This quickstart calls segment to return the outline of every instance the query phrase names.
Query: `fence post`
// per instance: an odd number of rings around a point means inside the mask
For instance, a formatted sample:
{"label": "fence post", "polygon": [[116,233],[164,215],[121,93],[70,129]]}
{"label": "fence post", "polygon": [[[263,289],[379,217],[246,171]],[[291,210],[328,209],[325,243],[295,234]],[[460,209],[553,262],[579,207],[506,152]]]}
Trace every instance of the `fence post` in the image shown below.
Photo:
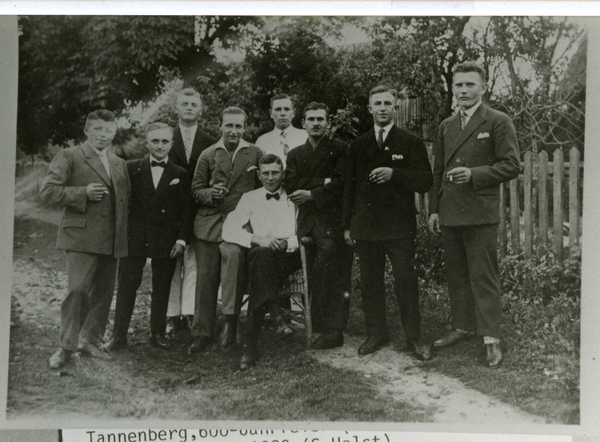
{"label": "fence post", "polygon": [[555,150],[553,158],[554,167],[553,186],[553,249],[555,258],[557,262],[562,262],[563,233],[562,235],[563,225],[562,190],[563,170],[564,156],[561,148]]}
{"label": "fence post", "polygon": [[518,177],[510,181],[510,201],[511,221],[510,220],[511,227],[511,243],[513,254],[520,254],[520,235],[519,212],[519,197],[518,193],[519,183],[519,179]]}
{"label": "fence post", "polygon": [[569,153],[570,168],[569,173],[569,256],[572,256],[574,249],[579,243],[579,202],[578,193],[580,165],[580,153],[577,148],[573,147]]}
{"label": "fence post", "polygon": [[532,174],[533,170],[532,157],[532,151],[527,151],[524,156],[524,233],[524,252],[526,258],[531,258],[533,246],[533,219],[532,196]]}
{"label": "fence post", "polygon": [[547,190],[548,168],[548,155],[546,151],[542,151],[539,155],[538,174],[538,191],[539,205],[538,203],[539,213],[538,217],[539,221],[538,227],[539,229],[538,242],[538,257],[541,257],[545,255],[547,251],[548,233],[548,197]]}
{"label": "fence post", "polygon": [[506,214],[505,191],[504,183],[501,183],[499,188],[500,208],[500,220],[498,234],[499,235],[498,242],[499,251],[500,257],[504,257],[507,252],[507,245]]}

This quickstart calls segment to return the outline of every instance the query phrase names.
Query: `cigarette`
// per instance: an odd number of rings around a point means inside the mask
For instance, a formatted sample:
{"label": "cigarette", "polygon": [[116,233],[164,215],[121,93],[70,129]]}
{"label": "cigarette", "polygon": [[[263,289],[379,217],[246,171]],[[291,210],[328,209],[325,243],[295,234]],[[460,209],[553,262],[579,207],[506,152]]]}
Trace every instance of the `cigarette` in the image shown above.
{"label": "cigarette", "polygon": [[453,175],[449,175],[449,181],[452,182],[453,180]]}
{"label": "cigarette", "polygon": [[108,194],[109,192],[106,190],[104,190],[104,194]]}

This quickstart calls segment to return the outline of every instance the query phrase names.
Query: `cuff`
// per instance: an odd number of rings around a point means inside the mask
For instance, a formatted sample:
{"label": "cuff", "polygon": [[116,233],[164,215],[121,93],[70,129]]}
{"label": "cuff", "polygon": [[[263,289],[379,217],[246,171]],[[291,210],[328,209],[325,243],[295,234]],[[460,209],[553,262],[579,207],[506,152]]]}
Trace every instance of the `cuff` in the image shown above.
{"label": "cuff", "polygon": [[176,241],[176,244],[180,244],[185,247],[187,246],[186,242],[183,240],[180,239]]}
{"label": "cuff", "polygon": [[287,248],[287,252],[295,252],[298,248],[298,239],[296,235],[290,236],[292,237],[287,238],[287,242],[288,246]]}

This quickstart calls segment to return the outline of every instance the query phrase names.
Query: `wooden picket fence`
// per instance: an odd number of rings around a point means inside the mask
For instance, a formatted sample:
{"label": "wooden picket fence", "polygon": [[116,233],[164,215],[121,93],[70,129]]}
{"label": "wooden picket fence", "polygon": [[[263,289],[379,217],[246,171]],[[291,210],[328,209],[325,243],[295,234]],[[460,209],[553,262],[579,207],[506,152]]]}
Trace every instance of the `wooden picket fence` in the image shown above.
{"label": "wooden picket fence", "polygon": [[[547,152],[543,151],[538,154],[535,147],[524,155],[519,177],[500,186],[500,208],[501,220],[499,226],[499,255],[523,253],[529,259],[535,254],[540,258],[550,254],[559,262],[563,260],[564,250],[568,247],[569,255],[573,254],[580,244],[582,212],[582,185],[583,163],[580,159],[580,151],[573,147],[569,152],[569,161],[565,162],[563,151],[558,148],[553,154],[552,162],[550,162]],[[422,195],[416,194],[416,202],[422,221],[426,223],[429,215],[429,201],[428,194]],[[563,231],[568,229],[568,236],[563,235]],[[431,164],[433,164],[433,155],[430,155]]]}

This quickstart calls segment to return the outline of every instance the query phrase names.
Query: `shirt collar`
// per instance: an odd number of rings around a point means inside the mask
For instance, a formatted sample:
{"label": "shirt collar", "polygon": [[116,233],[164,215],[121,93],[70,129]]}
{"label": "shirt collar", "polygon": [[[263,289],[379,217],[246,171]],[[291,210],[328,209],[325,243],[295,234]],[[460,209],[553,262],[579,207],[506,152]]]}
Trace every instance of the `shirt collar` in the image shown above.
{"label": "shirt collar", "polygon": [[[242,149],[242,148],[246,148],[251,145],[246,140],[242,139],[240,139],[239,143],[232,156],[232,162],[235,157],[238,151]],[[223,138],[221,137],[217,143],[216,142],[215,149],[216,149],[220,148],[226,150],[228,153],[228,151],[224,144]]]}
{"label": "shirt collar", "polygon": [[98,156],[103,157],[107,157],[108,151],[108,146],[107,148],[103,150],[99,150],[94,147],[91,143],[88,142],[93,149],[98,155]]}
{"label": "shirt collar", "polygon": [[150,154],[149,153],[150,164],[152,161],[161,162],[161,161],[164,162],[166,165],[168,161],[168,156],[163,159],[164,160],[159,160],[154,157]]}
{"label": "shirt collar", "polygon": [[285,199],[287,196],[286,192],[282,184],[278,190],[274,192],[270,192],[264,187],[260,188],[264,191],[265,196],[268,193],[278,194],[280,195],[280,199]]}
{"label": "shirt collar", "polygon": [[198,123],[197,123],[190,127],[184,126],[180,123],[179,122],[179,127],[181,132],[183,133],[187,131],[194,133],[196,132],[198,127]]}
{"label": "shirt collar", "polygon": [[481,99],[478,103],[469,108],[465,110],[461,110],[468,118],[472,117],[475,112],[482,103]]}
{"label": "shirt collar", "polygon": [[[384,137],[387,137],[388,134],[394,124],[393,122],[383,127],[384,131]],[[382,129],[383,128],[375,124],[374,127],[374,129],[376,137],[378,137],[380,129]]]}

